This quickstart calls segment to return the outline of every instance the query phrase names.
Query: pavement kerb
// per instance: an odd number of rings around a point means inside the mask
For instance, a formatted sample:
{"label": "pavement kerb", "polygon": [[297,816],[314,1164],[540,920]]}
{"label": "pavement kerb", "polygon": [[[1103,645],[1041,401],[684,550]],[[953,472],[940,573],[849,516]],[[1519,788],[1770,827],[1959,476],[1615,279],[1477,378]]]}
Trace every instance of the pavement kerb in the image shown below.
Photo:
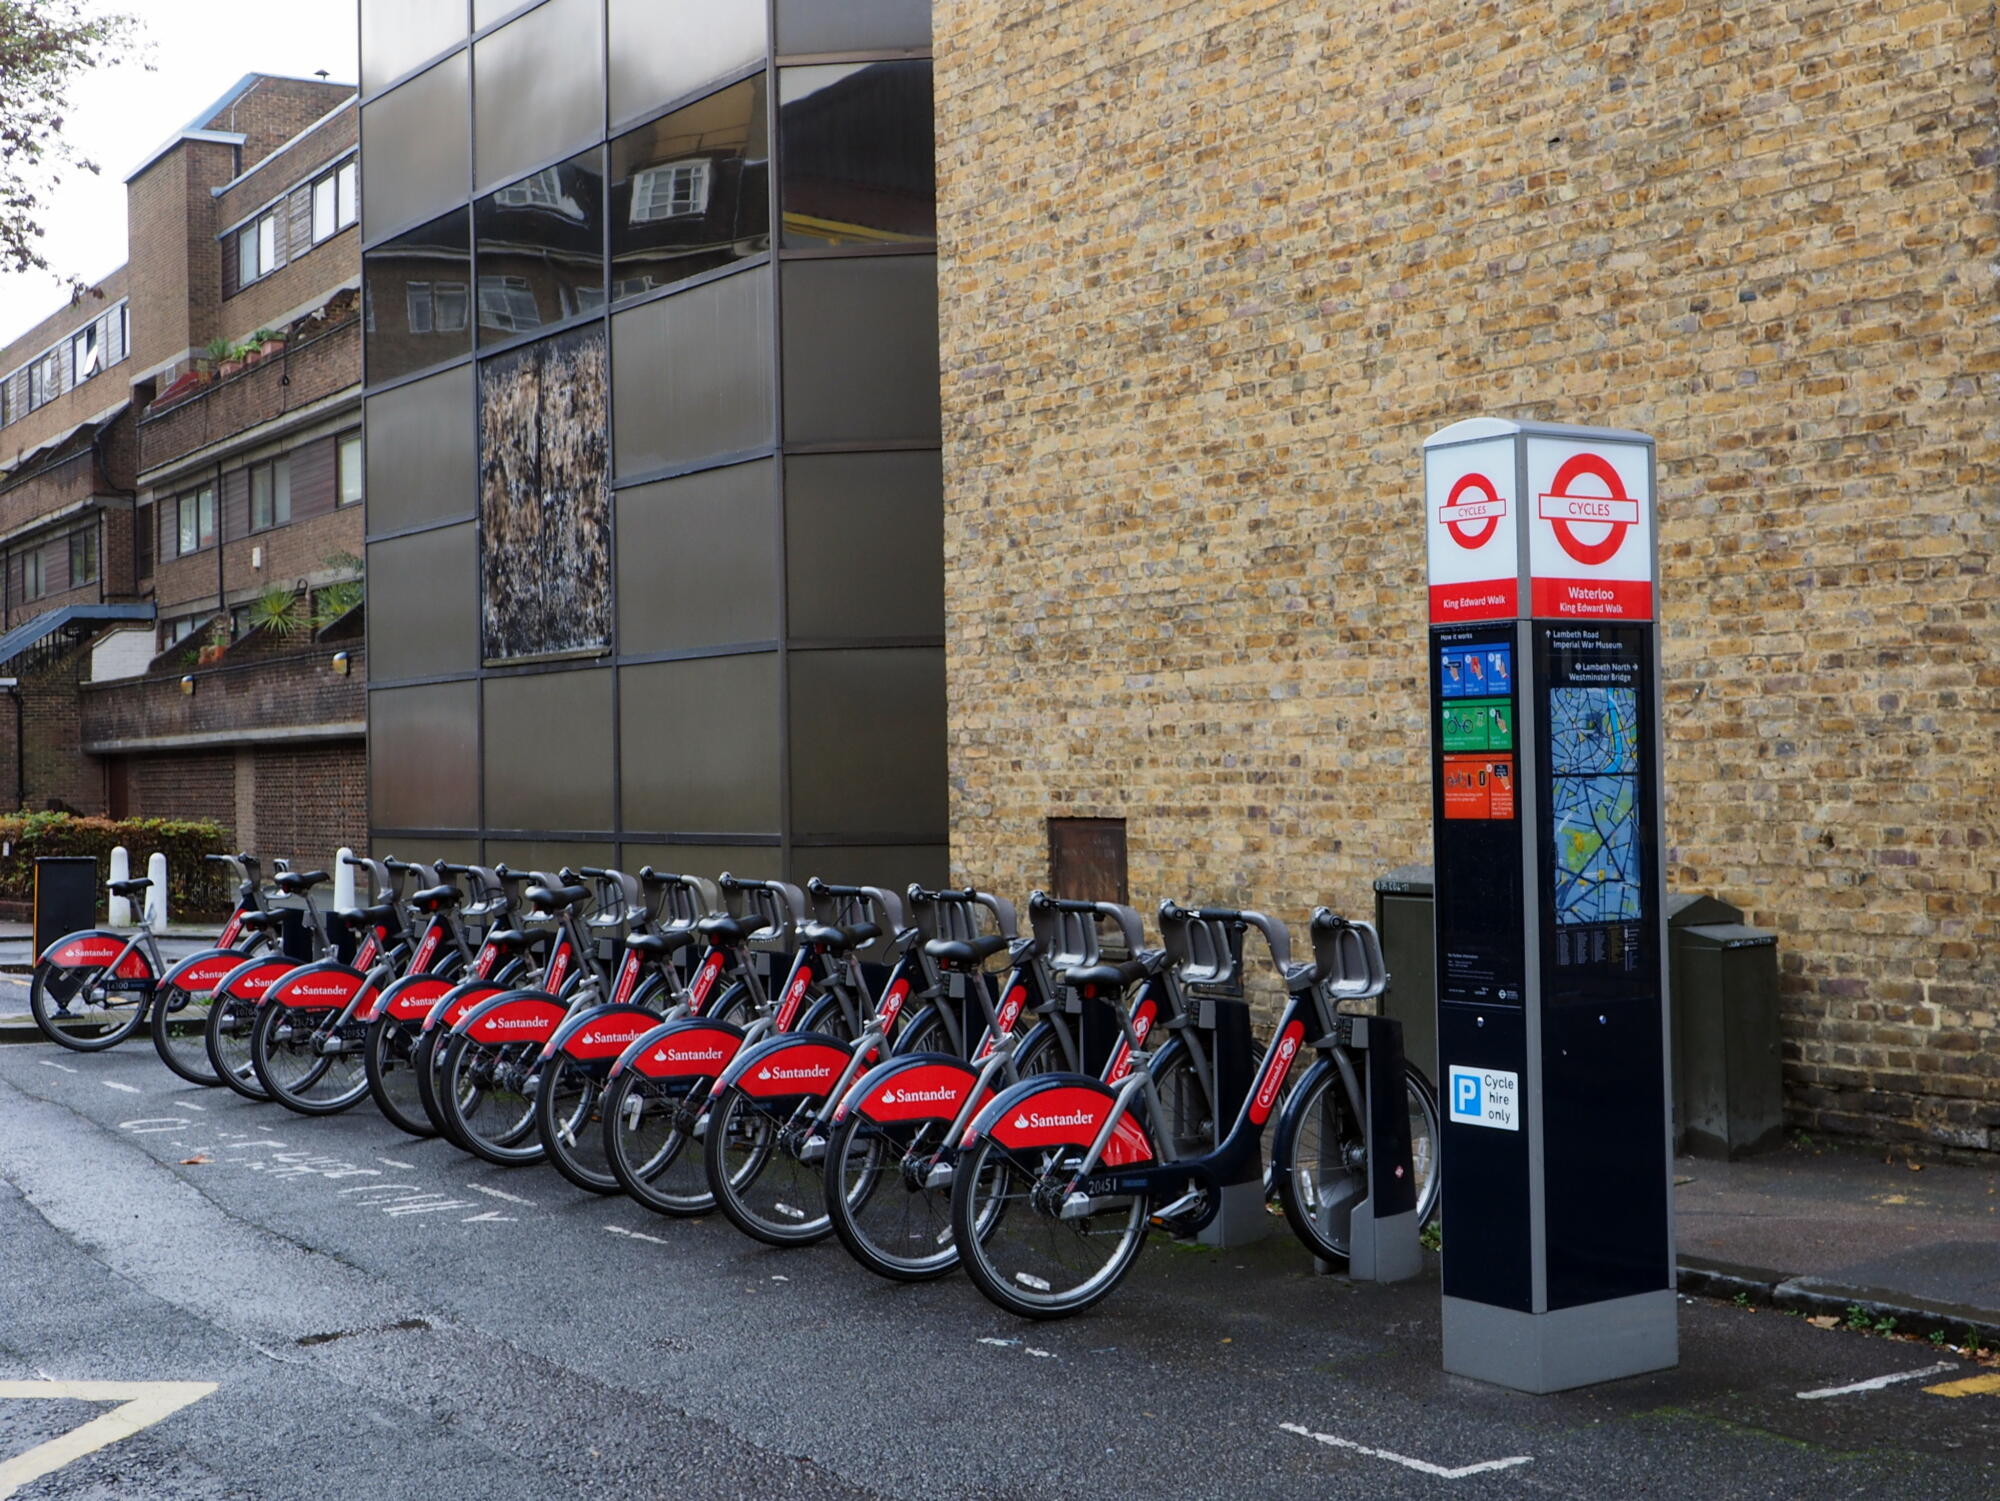
{"label": "pavement kerb", "polygon": [[1957,1342],[1970,1330],[1986,1345],[2000,1345],[2000,1312],[1929,1301],[1891,1290],[1847,1286],[1825,1279],[1689,1256],[1679,1259],[1676,1279],[1680,1292],[1731,1302],[1743,1294],[1754,1304],[1812,1316],[1833,1316],[1845,1319],[1850,1309],[1857,1308],[1874,1320],[1894,1318],[1898,1333],[1927,1337],[1935,1332]]}

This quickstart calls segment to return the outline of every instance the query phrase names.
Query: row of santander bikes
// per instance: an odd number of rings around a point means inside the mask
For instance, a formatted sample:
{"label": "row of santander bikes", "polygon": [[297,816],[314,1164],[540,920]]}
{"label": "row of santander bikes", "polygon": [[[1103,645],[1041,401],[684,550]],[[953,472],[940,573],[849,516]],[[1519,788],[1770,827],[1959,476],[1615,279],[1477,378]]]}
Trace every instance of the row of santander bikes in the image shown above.
{"label": "row of santander bikes", "polygon": [[[1123,1280],[1152,1229],[1192,1237],[1216,1221],[1227,1185],[1253,1181],[1275,1118],[1264,1191],[1316,1257],[1342,1261],[1367,1184],[1368,1098],[1357,1032],[1387,983],[1375,930],[1320,907],[1309,921],[1311,958],[1294,961],[1287,926],[1256,911],[1161,904],[1156,948],[1130,906],[1031,895],[1025,937],[1011,902],[978,890],[889,889],[592,869],[550,873],[353,858],[373,901],[329,914],[314,897],[327,873],[278,869],[268,884],[246,853],[230,857],[239,897],[217,947],[168,966],[151,931],[88,930],[51,944],[32,977],[31,1010],[51,1039],[80,1052],[110,1048],[145,1024],[161,1059],[180,1077],[317,1117],[372,1100],[393,1125],[504,1166],[548,1161],[581,1190],[628,1196],[664,1216],[723,1214],[749,1236],[784,1248],[837,1237],[863,1266],[889,1279],[925,1281],[961,1264],[992,1301],[1022,1317],[1055,1318],[1088,1309]],[[1404,1072],[1412,1199],[1420,1224],[1436,1212],[1438,1117],[1432,1086],[1413,1065]],[[1244,1045],[1255,984],[1283,998],[1266,1041]],[[1271,976],[1250,974],[1245,941],[1255,937]],[[140,879],[112,884],[114,895],[142,896]]]}

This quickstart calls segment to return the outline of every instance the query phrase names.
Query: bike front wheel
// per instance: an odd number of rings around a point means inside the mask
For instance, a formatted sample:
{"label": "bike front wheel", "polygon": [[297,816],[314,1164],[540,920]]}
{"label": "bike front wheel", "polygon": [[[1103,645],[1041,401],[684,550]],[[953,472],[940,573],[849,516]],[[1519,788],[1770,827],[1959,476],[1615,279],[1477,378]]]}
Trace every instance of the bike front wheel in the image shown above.
{"label": "bike front wheel", "polygon": [[638,1203],[665,1216],[688,1217],[706,1214],[716,1206],[708,1180],[703,1139],[711,1078],[649,1078],[629,1068],[610,1084],[604,1099],[602,1130],[604,1156],[619,1186]]}
{"label": "bike front wheel", "polygon": [[251,1050],[252,1035],[260,1008],[255,1002],[232,995],[222,995],[212,1004],[207,1018],[204,1039],[211,1068],[226,1086],[246,1098],[256,1102],[272,1098],[256,1072]]}
{"label": "bike front wheel", "polygon": [[1128,1274],[1146,1240],[1148,1203],[1144,1194],[1104,1202],[1070,1218],[1063,1217],[1062,1193],[1088,1151],[1089,1141],[1011,1150],[982,1135],[958,1157],[952,1202],[952,1230],[962,1263],[979,1290],[998,1306],[1024,1318],[1051,1319],[1082,1313],[1110,1294]]}
{"label": "bike front wheel", "polygon": [[[153,1001],[150,969],[137,976],[114,974],[110,965],[61,966],[45,960],[36,965],[30,983],[30,1011],[42,1034],[62,1047],[79,1052],[94,1052],[109,1049],[131,1036]],[[144,961],[136,954],[119,967],[124,970]]]}
{"label": "bike front wheel", "polygon": [[536,1134],[549,1161],[575,1186],[590,1192],[607,1195],[617,1194],[622,1186],[606,1155],[603,1109],[606,1096],[604,1073],[609,1065],[584,1062],[560,1053],[542,1062],[535,1097]]}
{"label": "bike front wheel", "polygon": [[212,991],[190,991],[176,985],[164,984],[157,991],[148,1026],[157,1055],[173,1073],[190,1082],[209,1087],[222,1085],[223,1079],[210,1063],[206,1042],[208,1016],[217,999]]}
{"label": "bike front wheel", "polygon": [[827,1149],[824,1195],[833,1228],[851,1254],[868,1270],[898,1281],[925,1281],[945,1274],[957,1263],[958,1255],[952,1234],[949,1189],[928,1187],[928,1179],[944,1148],[951,1117],[877,1122],[855,1109],[832,1130]]}
{"label": "bike front wheel", "polygon": [[445,1048],[438,1090],[440,1108],[451,1137],[466,1149],[495,1165],[514,1166],[539,1161],[545,1149],[536,1132],[534,1095],[540,1043],[488,1043],[460,1033]]}
{"label": "bike front wheel", "polygon": [[391,1124],[414,1137],[427,1138],[438,1133],[419,1096],[415,1066],[417,1024],[388,1015],[386,1011],[369,1024],[363,1058],[368,1089],[380,1111]]}
{"label": "bike front wheel", "polygon": [[[1327,1260],[1347,1260],[1351,1247],[1349,1212],[1367,1195],[1365,1135],[1334,1069],[1325,1069],[1308,1079],[1298,1100],[1287,1103],[1295,1123],[1276,1146],[1282,1160],[1276,1161],[1279,1198],[1291,1229],[1315,1255]],[[1406,1095],[1418,1226],[1425,1225],[1436,1212],[1442,1185],[1439,1164],[1440,1124],[1435,1096],[1423,1074],[1413,1066],[1406,1071]]]}
{"label": "bike front wheel", "polygon": [[262,1007],[251,1034],[251,1056],[257,1078],[279,1103],[301,1115],[320,1116],[336,1114],[354,1106],[368,1091],[363,1051],[366,1038],[361,1024],[351,1021],[341,1025],[339,1007],[295,1007],[269,1003]]}
{"label": "bike front wheel", "polygon": [[823,1168],[800,1155],[799,1139],[823,1102],[815,1098],[785,1097],[769,1100],[754,1099],[733,1086],[712,1102],[707,1130],[705,1164],[717,1205],[742,1232],[773,1246],[794,1247],[815,1243],[833,1232],[825,1201]]}

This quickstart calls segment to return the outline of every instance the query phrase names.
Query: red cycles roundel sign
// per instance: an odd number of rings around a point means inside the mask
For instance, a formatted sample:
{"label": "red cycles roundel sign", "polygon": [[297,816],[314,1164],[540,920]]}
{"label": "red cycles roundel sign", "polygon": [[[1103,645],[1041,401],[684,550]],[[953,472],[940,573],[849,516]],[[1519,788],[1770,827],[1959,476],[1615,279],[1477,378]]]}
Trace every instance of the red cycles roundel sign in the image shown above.
{"label": "red cycles roundel sign", "polygon": [[[1617,555],[1631,527],[1638,522],[1638,505],[1626,494],[1622,479],[1613,465],[1599,453],[1585,451],[1570,455],[1555,473],[1551,492],[1540,497],[1542,516],[1550,521],[1559,546],[1574,562],[1593,567],[1606,563]],[[1602,522],[1607,528],[1594,542],[1584,542],[1576,528]],[[1578,485],[1587,476],[1605,491],[1604,495],[1593,494],[1593,487]]]}
{"label": "red cycles roundel sign", "polygon": [[1519,602],[1521,518],[1515,498],[1517,463],[1513,436],[1492,435],[1425,449],[1425,493],[1430,619],[1437,624],[1517,617]]}
{"label": "red cycles roundel sign", "polygon": [[1460,476],[1453,484],[1440,517],[1449,534],[1461,546],[1471,550],[1482,547],[1493,538],[1506,511],[1506,504],[1492,481],[1476,470]]}
{"label": "red cycles roundel sign", "polygon": [[1526,438],[1527,494],[1535,498],[1528,520],[1532,615],[1539,619],[1652,619],[1653,532],[1650,453],[1648,446],[1620,435],[1578,436],[1530,433]]}

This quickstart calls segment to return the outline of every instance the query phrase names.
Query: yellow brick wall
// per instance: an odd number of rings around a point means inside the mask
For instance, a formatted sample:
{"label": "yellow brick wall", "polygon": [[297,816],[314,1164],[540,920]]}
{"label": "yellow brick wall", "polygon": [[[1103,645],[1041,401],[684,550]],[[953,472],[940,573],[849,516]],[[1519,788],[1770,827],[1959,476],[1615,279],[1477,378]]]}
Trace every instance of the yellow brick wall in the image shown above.
{"label": "yellow brick wall", "polygon": [[1782,934],[1788,1093],[1800,1124],[2000,1148],[2000,660],[1993,551],[2000,524],[2000,248],[1993,0],[1548,4],[942,0],[936,18],[953,876],[1017,894],[1047,879],[1045,817],[1129,818],[1133,897],[1254,901],[1298,923],[1319,900],[1363,914],[1376,873],[1429,855],[1419,441],[1447,422],[1486,412],[1644,429],[1659,439],[1671,885],[1715,892]]}

